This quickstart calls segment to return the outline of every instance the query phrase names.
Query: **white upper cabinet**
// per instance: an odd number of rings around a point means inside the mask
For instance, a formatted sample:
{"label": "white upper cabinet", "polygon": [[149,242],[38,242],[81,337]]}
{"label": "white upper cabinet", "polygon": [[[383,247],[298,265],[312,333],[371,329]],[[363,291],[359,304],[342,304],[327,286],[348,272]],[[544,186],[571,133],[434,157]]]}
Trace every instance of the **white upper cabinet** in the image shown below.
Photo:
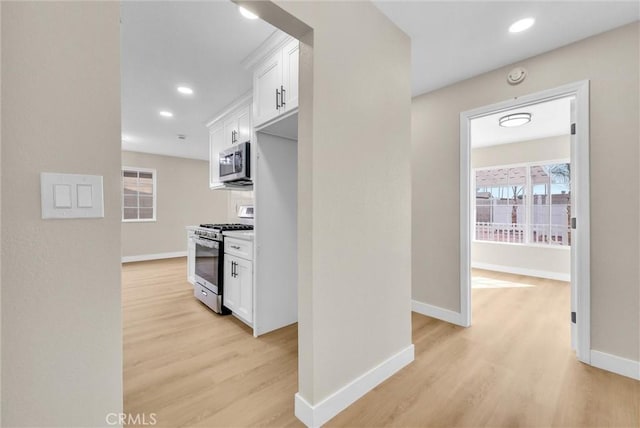
{"label": "white upper cabinet", "polygon": [[254,121],[256,125],[264,123],[279,115],[279,101],[280,87],[282,84],[282,53],[279,51],[268,59],[255,70],[253,86],[254,94]]}
{"label": "white upper cabinet", "polygon": [[299,47],[299,43],[297,40],[293,40],[284,47],[283,52],[283,79],[284,95],[282,99],[284,103],[285,110],[289,111],[298,107],[298,91]]}
{"label": "white upper cabinet", "polygon": [[222,189],[251,190],[250,186],[239,187],[237,185],[221,183],[219,179],[219,153],[235,144],[251,141],[253,132],[252,119],[252,98],[249,93],[238,100],[226,109],[214,119],[207,124],[209,131],[209,148],[210,176],[209,185],[211,189]]}
{"label": "white upper cabinet", "polygon": [[253,123],[256,128],[285,113],[295,110],[298,106],[298,71],[299,41],[290,39],[264,60],[254,70],[253,88],[254,94],[254,100]]}
{"label": "white upper cabinet", "polygon": [[210,177],[209,184],[210,188],[220,187],[222,185],[219,181],[219,154],[225,145],[225,140],[224,129],[221,123],[216,126],[210,127],[209,138],[210,166]]}

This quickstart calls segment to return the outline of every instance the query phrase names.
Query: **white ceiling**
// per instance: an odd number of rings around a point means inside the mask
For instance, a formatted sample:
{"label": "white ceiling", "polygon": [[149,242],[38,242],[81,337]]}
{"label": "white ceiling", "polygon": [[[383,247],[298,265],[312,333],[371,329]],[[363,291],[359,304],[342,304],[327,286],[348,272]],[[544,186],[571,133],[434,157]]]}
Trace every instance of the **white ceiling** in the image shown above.
{"label": "white ceiling", "polygon": [[[192,2],[140,2],[126,1],[121,3],[122,119],[123,149],[128,150],[208,160],[208,132],[204,123],[238,97],[252,88],[252,74],[241,66],[241,61],[275,31],[274,27],[260,20],[248,20],[239,14],[236,6],[228,1]],[[193,96],[180,95],[175,89],[181,83],[194,89]],[[158,114],[163,109],[174,113],[174,118],[163,118]],[[186,141],[178,141],[177,134],[186,134]]]}
{"label": "white ceiling", "polygon": [[[190,2],[186,1],[124,1],[121,6],[122,98],[122,119],[123,149],[128,150],[202,159],[208,159],[208,132],[203,124],[223,108],[251,88],[251,73],[240,65],[242,60],[262,43],[276,29],[261,20],[247,20],[239,14],[235,5],[229,1]],[[375,1],[378,7],[408,34],[412,37],[412,84],[414,96],[435,89],[558,47],[638,19],[640,7],[637,2],[559,2],[421,1]],[[534,16],[537,22],[531,29],[519,34],[509,34],[506,29],[513,21],[526,16]],[[182,96],[175,90],[178,84],[188,85],[196,91],[193,96]],[[166,120],[157,114],[162,110],[171,110],[175,117]],[[177,134],[186,134],[186,141],[178,141]]]}
{"label": "white ceiling", "polygon": [[[413,95],[421,94],[533,56],[640,19],[640,2],[636,1],[467,1],[404,1],[374,0],[379,9],[412,38],[412,85]],[[514,34],[508,33],[508,27],[515,21],[525,17],[535,17],[536,23],[532,28],[521,33]]]}
{"label": "white ceiling", "polygon": [[[470,132],[471,138],[471,147],[476,148],[504,144],[570,134],[570,98],[559,99],[485,116],[471,120]],[[522,112],[531,113],[531,122],[521,126],[510,128],[499,126],[499,119],[505,115]]]}

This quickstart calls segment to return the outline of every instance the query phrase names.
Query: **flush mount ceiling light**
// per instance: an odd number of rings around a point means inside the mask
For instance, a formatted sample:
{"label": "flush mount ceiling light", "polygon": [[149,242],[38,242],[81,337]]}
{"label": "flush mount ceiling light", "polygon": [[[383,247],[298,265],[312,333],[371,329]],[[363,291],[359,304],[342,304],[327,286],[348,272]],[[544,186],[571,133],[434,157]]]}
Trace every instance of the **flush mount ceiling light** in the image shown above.
{"label": "flush mount ceiling light", "polygon": [[241,6],[239,6],[239,11],[241,14],[243,16],[248,19],[253,20],[257,19],[258,17],[257,15]]}
{"label": "flush mount ceiling light", "polygon": [[499,119],[499,125],[502,127],[516,127],[521,126],[531,121],[531,113],[514,113],[516,114],[511,114],[504,116]]}
{"label": "flush mount ceiling light", "polygon": [[178,86],[177,89],[178,92],[185,95],[192,95],[193,93],[193,89],[189,88],[191,87],[183,86]]}
{"label": "flush mount ceiling light", "polygon": [[161,111],[160,110],[159,115],[163,117],[169,118],[173,117],[173,113],[169,111]]}
{"label": "flush mount ceiling light", "polygon": [[518,33],[526,30],[533,26],[535,22],[535,18],[529,17],[527,18],[521,19],[513,23],[509,28],[509,32],[514,33]]}

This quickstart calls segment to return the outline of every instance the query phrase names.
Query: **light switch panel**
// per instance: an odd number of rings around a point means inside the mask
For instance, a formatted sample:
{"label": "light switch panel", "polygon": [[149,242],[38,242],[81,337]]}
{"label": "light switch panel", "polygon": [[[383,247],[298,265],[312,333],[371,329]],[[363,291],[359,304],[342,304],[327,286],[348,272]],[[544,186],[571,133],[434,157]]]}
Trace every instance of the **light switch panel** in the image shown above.
{"label": "light switch panel", "polygon": [[41,207],[43,219],[104,218],[103,195],[103,177],[94,175],[65,174],[53,173],[41,173]]}
{"label": "light switch panel", "polygon": [[54,208],[58,209],[63,208],[72,208],[71,195],[71,186],[67,184],[54,184]]}
{"label": "light switch panel", "polygon": [[92,190],[93,186],[89,184],[79,184],[76,186],[77,190],[77,204],[78,208],[90,208],[93,206],[92,195]]}

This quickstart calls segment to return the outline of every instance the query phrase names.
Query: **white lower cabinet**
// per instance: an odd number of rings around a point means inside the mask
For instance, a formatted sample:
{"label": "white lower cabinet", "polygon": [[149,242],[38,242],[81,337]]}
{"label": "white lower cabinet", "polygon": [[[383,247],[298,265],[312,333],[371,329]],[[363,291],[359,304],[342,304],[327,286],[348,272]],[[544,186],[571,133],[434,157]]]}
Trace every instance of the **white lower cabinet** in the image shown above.
{"label": "white lower cabinet", "polygon": [[192,230],[188,230],[187,233],[187,281],[193,285],[195,285],[195,259],[196,253],[195,246],[195,235]]}
{"label": "white lower cabinet", "polygon": [[[223,303],[235,315],[246,323],[252,326],[253,320],[253,264],[251,260],[244,259],[225,251],[224,260],[224,284]],[[227,247],[228,239],[225,243],[225,248]],[[239,243],[243,241],[233,240]]]}

